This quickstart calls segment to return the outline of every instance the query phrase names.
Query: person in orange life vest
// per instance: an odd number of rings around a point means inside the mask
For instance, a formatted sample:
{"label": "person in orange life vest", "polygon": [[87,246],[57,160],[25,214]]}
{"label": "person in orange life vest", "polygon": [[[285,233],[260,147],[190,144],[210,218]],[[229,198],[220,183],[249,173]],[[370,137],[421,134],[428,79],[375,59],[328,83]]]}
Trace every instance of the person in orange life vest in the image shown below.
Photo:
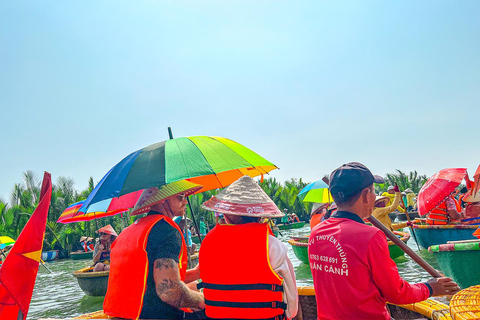
{"label": "person in orange life vest", "polygon": [[310,226],[312,230],[314,226],[321,222],[327,211],[327,209],[329,205],[329,203],[322,203],[324,204],[320,204],[317,208],[311,209],[313,210],[311,214],[310,225]]}
{"label": "person in orange life vest", "polygon": [[462,217],[462,211],[461,207],[459,203],[453,196],[453,191],[446,199],[435,208],[428,213],[426,219],[427,224],[434,225],[442,225],[453,224]]}
{"label": "person in orange life vest", "polygon": [[97,244],[94,249],[93,258],[94,267],[93,272],[106,271],[110,270],[110,251],[112,243],[114,242],[118,235],[110,224],[104,227],[103,227],[96,231],[100,235],[100,240]]}
{"label": "person in orange life vest", "polygon": [[385,206],[389,203],[389,198],[384,196],[377,196],[372,214],[376,218],[389,229],[393,232],[392,223],[388,213],[394,212],[398,206],[401,198],[401,194],[397,184],[394,188],[395,196],[393,203],[389,206]]}
{"label": "person in orange life vest", "polygon": [[94,249],[94,239],[92,237],[88,237],[86,241],[86,245],[85,249],[88,253],[88,251],[93,251]]}
{"label": "person in orange life vest", "polygon": [[199,278],[199,268],[187,270],[187,247],[181,231],[172,218],[184,215],[187,202],[186,197],[201,189],[199,185],[184,180],[171,183],[158,188],[149,188],[144,191],[130,215],[148,214],[123,230],[113,245],[111,253],[112,261],[110,270],[108,287],[104,302],[104,311],[108,316],[131,319],[197,319],[202,316],[201,312],[192,312],[186,308],[198,310],[205,308],[203,294],[197,291],[196,283]]}
{"label": "person in orange life vest", "polygon": [[288,258],[286,246],[274,237],[268,223],[261,223],[261,218],[275,218],[285,216],[255,181],[248,176],[243,176],[202,205],[203,209],[223,213],[227,224],[217,224],[206,236],[200,248],[199,259],[200,275],[204,289],[206,315],[211,319],[291,319],[298,313],[298,296],[293,265]]}
{"label": "person in orange life vest", "polygon": [[330,319],[347,319],[390,320],[391,318],[386,306],[387,301],[396,304],[406,304],[422,301],[433,295],[453,294],[460,289],[450,278],[429,279],[426,283],[410,284],[400,277],[396,264],[390,257],[385,234],[375,227],[366,225],[363,220],[372,214],[376,197],[374,190],[374,183],[383,183],[383,178],[374,175],[363,164],[352,162],[341,166],[331,174],[329,188],[339,210],[327,220],[314,227],[309,237],[309,257],[317,303],[317,316],[319,320]]}

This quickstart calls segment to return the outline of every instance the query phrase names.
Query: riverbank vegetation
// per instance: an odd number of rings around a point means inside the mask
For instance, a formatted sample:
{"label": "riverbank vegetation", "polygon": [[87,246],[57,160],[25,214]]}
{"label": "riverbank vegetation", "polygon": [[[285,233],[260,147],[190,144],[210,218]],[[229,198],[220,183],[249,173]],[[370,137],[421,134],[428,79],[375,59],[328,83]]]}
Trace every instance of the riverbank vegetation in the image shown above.
{"label": "riverbank vegetation", "polygon": [[[127,214],[113,216],[90,221],[65,224],[60,224],[56,222],[62,213],[69,205],[86,198],[94,188],[94,180],[90,178],[85,189],[81,190],[76,189],[75,181],[71,178],[63,177],[58,177],[53,186],[51,203],[48,215],[47,228],[45,235],[44,250],[63,249],[67,252],[71,251],[74,244],[82,236],[96,237],[95,231],[104,225],[111,224],[118,233],[137,219]],[[23,173],[22,181],[14,185],[9,201],[0,198],[0,235],[5,235],[16,239],[38,204],[41,182],[37,174],[30,170]],[[295,212],[301,220],[308,221],[313,203],[304,203],[297,198],[298,193],[310,182],[306,182],[301,178],[293,178],[282,183],[275,178],[269,177],[260,182],[260,186],[270,197],[282,212],[285,208],[290,213]],[[385,184],[376,186],[376,192],[380,193],[384,191],[391,185],[398,184],[401,190],[411,188],[416,194],[427,179],[426,175],[420,175],[415,171],[407,173],[397,170],[392,173],[388,173],[385,178]],[[215,222],[214,214],[201,208],[201,204],[216,194],[219,190],[212,190],[188,197],[196,219],[203,216],[208,226],[213,226]],[[191,217],[192,213],[187,208],[187,216]]]}

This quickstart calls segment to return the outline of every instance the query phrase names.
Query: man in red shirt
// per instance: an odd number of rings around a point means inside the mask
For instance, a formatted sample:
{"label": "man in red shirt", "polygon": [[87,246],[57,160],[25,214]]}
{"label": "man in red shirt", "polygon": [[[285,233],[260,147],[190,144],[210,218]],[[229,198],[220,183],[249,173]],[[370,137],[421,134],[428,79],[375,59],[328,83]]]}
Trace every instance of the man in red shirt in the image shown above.
{"label": "man in red shirt", "polygon": [[395,263],[390,257],[385,234],[378,229],[364,224],[363,220],[371,215],[375,201],[374,183],[383,183],[383,178],[373,175],[368,168],[359,163],[352,162],[341,166],[332,173],[330,179],[330,191],[339,210],[327,220],[314,227],[309,238],[309,258],[314,282],[317,304],[317,319],[366,319],[371,320],[391,318],[386,306],[387,301],[397,304],[404,304],[422,301],[433,295],[455,294],[460,288],[449,278],[431,279],[425,283],[417,284],[410,284],[401,278]]}

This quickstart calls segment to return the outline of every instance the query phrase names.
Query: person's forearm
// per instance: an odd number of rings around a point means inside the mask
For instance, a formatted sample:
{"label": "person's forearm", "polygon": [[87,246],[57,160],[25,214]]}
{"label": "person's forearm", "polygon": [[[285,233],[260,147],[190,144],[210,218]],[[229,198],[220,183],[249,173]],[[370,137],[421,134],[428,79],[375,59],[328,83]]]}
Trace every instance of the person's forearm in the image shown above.
{"label": "person's forearm", "polygon": [[100,249],[93,257],[93,263],[94,263],[98,262],[101,256],[102,251]]}
{"label": "person's forearm", "polygon": [[170,305],[178,309],[183,308],[201,308],[204,301],[204,298],[202,293],[194,291],[188,288],[183,282],[164,279],[164,281],[157,285],[157,293],[161,300]]}
{"label": "person's forearm", "polygon": [[190,269],[189,268],[186,272],[185,279],[184,283],[189,283],[198,280],[200,277],[200,270],[197,265],[197,267]]}

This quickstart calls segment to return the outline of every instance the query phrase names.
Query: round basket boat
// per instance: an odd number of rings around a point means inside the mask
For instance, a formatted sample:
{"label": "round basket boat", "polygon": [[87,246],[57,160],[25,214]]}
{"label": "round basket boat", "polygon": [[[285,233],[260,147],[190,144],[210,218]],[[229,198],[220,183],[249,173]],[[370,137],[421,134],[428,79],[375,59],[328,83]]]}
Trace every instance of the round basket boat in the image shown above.
{"label": "round basket boat", "polygon": [[109,271],[93,272],[93,267],[87,267],[78,270],[73,273],[73,275],[77,280],[80,287],[87,295],[94,296],[105,296],[107,289],[108,285]]}
{"label": "round basket boat", "polygon": [[55,259],[58,258],[59,250],[53,250],[49,251],[46,251],[42,252],[41,257],[42,260],[45,261],[50,261]]}
{"label": "round basket boat", "polygon": [[480,242],[466,242],[462,243],[456,243],[436,245],[429,247],[430,252],[434,253],[441,270],[448,276],[454,279],[454,281],[458,283],[461,288],[465,288],[480,284],[480,274],[479,270],[480,262]]}
{"label": "round basket boat", "polygon": [[415,234],[419,244],[424,248],[427,249],[431,246],[436,245],[447,243],[449,241],[455,241],[476,239],[473,233],[479,226],[471,225],[429,225],[419,224],[415,222],[413,225],[413,231]]}
{"label": "round basket boat", "polygon": [[480,286],[474,286],[469,288],[462,290],[453,296],[450,302],[450,312],[452,319],[457,320],[480,319]]}
{"label": "round basket boat", "polygon": [[307,223],[303,221],[299,221],[301,222],[297,222],[288,224],[277,224],[276,227],[278,227],[279,230],[283,230],[294,229],[301,228]]}
{"label": "round basket boat", "polygon": [[[397,212],[396,215],[397,220],[400,221],[406,221],[408,220],[406,215],[405,213]],[[419,212],[409,212],[408,214],[410,219],[413,220],[420,217],[418,213]]]}
{"label": "round basket boat", "polygon": [[88,259],[92,259],[93,257],[93,251],[86,252],[84,251],[78,251],[76,252],[72,252],[70,253],[70,257],[74,260]]}
{"label": "round basket boat", "polygon": [[[309,264],[308,253],[308,236],[302,236],[298,237],[293,237],[287,242],[291,245],[295,255],[299,260],[306,264]],[[404,255],[404,251],[396,245],[391,241],[387,241],[391,259],[395,259]],[[405,244],[410,238],[410,234],[406,232],[394,231],[394,235],[395,233]]]}

